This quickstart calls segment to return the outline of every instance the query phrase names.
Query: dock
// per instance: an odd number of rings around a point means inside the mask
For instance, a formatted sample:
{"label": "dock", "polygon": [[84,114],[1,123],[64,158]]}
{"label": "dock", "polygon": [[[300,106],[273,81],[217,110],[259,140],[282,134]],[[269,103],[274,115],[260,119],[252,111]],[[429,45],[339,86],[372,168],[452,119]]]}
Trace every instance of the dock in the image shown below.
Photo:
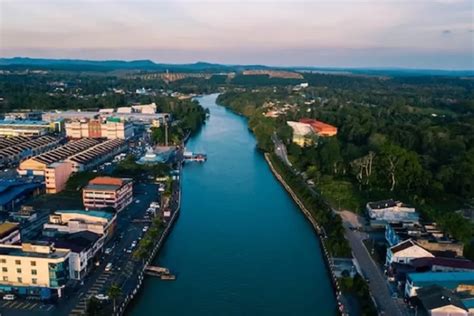
{"label": "dock", "polygon": [[198,153],[188,152],[184,152],[183,157],[185,161],[206,162],[205,161],[207,160],[207,155],[204,153]]}
{"label": "dock", "polygon": [[176,276],[170,273],[170,270],[167,268],[157,266],[153,266],[149,265],[144,269],[145,274],[158,277],[162,280],[176,280]]}

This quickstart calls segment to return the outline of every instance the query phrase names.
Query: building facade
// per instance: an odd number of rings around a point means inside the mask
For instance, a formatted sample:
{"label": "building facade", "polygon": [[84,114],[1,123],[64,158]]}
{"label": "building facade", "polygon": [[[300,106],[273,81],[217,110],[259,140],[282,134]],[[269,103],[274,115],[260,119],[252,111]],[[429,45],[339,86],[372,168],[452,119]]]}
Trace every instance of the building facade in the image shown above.
{"label": "building facade", "polygon": [[40,136],[48,134],[50,131],[50,123],[43,121],[18,120],[17,120],[0,120],[0,136]]}
{"label": "building facade", "polygon": [[69,261],[70,251],[66,249],[56,249],[52,244],[38,244],[24,243],[20,245],[0,245],[0,292],[21,295],[36,296],[42,299],[50,299],[56,297],[61,297],[64,288],[69,277]]}
{"label": "building facade", "polygon": [[97,177],[89,182],[89,183],[83,190],[83,204],[86,209],[97,209],[109,207],[114,208],[117,212],[121,211],[133,201],[133,183],[131,179],[124,179],[108,177]]}
{"label": "building facade", "polygon": [[60,192],[66,187],[66,183],[73,171],[71,162],[56,162],[47,166],[45,169],[45,179],[46,193],[50,194],[54,194]]}

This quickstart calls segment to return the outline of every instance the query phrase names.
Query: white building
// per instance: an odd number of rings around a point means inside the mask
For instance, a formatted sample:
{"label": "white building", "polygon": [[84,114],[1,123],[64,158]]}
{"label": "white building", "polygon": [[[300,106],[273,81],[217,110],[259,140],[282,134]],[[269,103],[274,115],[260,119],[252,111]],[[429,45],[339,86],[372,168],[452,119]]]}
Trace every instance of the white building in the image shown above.
{"label": "white building", "polygon": [[389,223],[404,222],[418,222],[419,216],[415,209],[415,208],[406,205],[401,202],[390,199],[391,200],[386,200],[374,202],[368,202],[366,206],[368,214],[371,220],[385,221]]}
{"label": "white building", "polygon": [[116,215],[110,212],[101,211],[71,210],[60,210],[49,216],[49,222],[43,225],[44,230],[51,230],[63,233],[75,233],[83,231],[89,231],[107,237],[112,235],[115,228],[116,219]]}
{"label": "white building", "polygon": [[394,246],[387,249],[386,260],[386,265],[389,266],[393,263],[400,263],[409,264],[413,259],[427,257],[434,257],[434,255],[425,249],[420,246],[415,242],[410,239],[402,242]]}
{"label": "white building", "polygon": [[0,224],[0,244],[10,244],[19,243],[21,239],[19,225],[19,223],[7,222],[5,222]]}

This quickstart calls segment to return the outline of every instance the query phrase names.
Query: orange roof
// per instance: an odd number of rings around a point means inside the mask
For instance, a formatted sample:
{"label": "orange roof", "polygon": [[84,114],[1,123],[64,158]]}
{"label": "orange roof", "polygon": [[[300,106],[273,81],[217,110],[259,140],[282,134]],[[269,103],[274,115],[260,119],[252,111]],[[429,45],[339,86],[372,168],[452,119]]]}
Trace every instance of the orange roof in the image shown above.
{"label": "orange roof", "polygon": [[89,184],[102,185],[115,185],[122,186],[124,182],[123,179],[119,178],[109,177],[97,177],[89,181]]}
{"label": "orange roof", "polygon": [[337,127],[331,125],[317,120],[307,118],[303,118],[299,120],[299,122],[309,124],[317,133],[328,134],[334,135],[337,134]]}

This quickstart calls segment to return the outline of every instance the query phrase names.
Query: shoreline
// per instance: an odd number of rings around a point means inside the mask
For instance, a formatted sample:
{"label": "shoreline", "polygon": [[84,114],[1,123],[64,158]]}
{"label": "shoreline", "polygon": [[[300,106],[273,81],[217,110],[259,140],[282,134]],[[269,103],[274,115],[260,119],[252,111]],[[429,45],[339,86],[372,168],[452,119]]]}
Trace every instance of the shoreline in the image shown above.
{"label": "shoreline", "polygon": [[311,213],[304,205],[301,201],[296,194],[274,167],[272,162],[269,157],[269,153],[265,152],[264,157],[272,173],[275,177],[290,195],[293,200],[298,206],[301,212],[305,215],[306,219],[310,222],[317,235],[318,240],[322,250],[324,250],[323,255],[326,268],[331,280],[331,284],[333,288],[335,298],[337,303],[336,310],[340,313],[338,314],[345,315],[344,310],[341,310],[342,303],[340,299],[341,292],[335,274],[331,268],[331,260],[329,254],[325,245],[324,238],[321,228]]}

